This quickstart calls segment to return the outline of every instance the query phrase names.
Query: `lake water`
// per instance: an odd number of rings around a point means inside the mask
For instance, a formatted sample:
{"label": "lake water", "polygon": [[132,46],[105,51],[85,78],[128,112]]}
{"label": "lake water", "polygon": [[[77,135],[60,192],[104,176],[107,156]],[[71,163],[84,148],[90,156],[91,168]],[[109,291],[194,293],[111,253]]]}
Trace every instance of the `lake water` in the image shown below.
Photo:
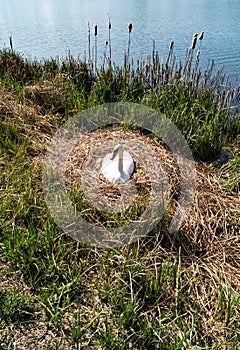
{"label": "lake water", "polygon": [[209,60],[214,59],[216,68],[224,70],[236,84],[240,84],[240,0],[129,0],[31,0],[0,0],[0,48],[9,47],[9,37],[12,36],[14,48],[28,58],[35,58],[39,59],[53,57],[66,57],[69,51],[75,57],[79,56],[84,59],[86,50],[88,58],[88,20],[91,28],[91,47],[94,47],[93,25],[98,24],[97,46],[98,50],[98,62],[101,63],[106,47],[105,43],[108,38],[108,18],[111,18],[112,27],[111,31],[112,53],[112,60],[122,66],[124,53],[127,49],[128,41],[128,23],[132,21],[133,27],[131,35],[131,42],[130,55],[135,61],[139,58],[145,59],[151,54],[154,40],[161,59],[166,60],[170,40],[175,42],[174,50],[177,60],[183,60],[187,49],[191,44],[193,33],[205,32],[201,48],[201,61],[202,67],[206,66]]}

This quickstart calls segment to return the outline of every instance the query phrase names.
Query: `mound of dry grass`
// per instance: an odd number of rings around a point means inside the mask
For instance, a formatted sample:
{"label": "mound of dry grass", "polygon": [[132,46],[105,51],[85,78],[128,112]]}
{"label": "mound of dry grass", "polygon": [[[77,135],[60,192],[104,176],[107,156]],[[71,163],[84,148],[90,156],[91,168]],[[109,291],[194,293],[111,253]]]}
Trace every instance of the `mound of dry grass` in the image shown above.
{"label": "mound of dry grass", "polygon": [[229,284],[234,285],[240,292],[240,246],[239,242],[240,222],[240,200],[239,196],[235,196],[230,193],[221,187],[220,180],[215,174],[211,172],[210,168],[202,164],[198,168],[198,183],[194,206],[183,228],[184,233],[187,240],[186,242],[185,251],[199,256],[208,262],[215,271],[216,275],[219,273],[226,278]]}
{"label": "mound of dry grass", "polygon": [[30,103],[26,102],[24,96],[17,97],[15,93],[9,92],[5,89],[1,89],[0,100],[0,112],[3,128],[2,140],[3,148],[8,144],[10,149],[11,143],[19,143],[18,148],[20,149],[25,142],[28,143],[27,153],[31,157],[41,153],[45,148],[46,142],[50,142],[51,137],[56,129],[56,119],[54,115],[50,114],[42,114],[38,104]]}
{"label": "mound of dry grass", "polygon": [[[140,131],[126,130],[119,127],[103,131],[97,131],[83,136],[71,152],[66,167],[66,172],[65,177],[68,188],[74,187],[75,191],[81,191],[81,198],[78,197],[76,202],[77,206],[86,219],[92,223],[105,227],[107,226],[122,227],[141,218],[141,220],[150,222],[152,213],[148,208],[155,205],[159,199],[159,192],[162,199],[176,196],[179,188],[179,181],[178,168],[172,154],[160,143],[155,140],[145,136]],[[101,164],[102,160],[106,154],[111,153],[115,145],[121,143],[126,150],[130,152],[134,160],[134,171],[129,182],[122,184],[111,184],[101,173]]]}
{"label": "mound of dry grass", "polygon": [[66,97],[67,92],[66,91],[66,81],[64,81],[63,75],[58,74],[52,81],[44,80],[39,81],[37,84],[26,87],[26,94],[28,99],[36,106],[38,106],[38,110],[42,115],[58,113],[64,112],[64,108],[63,108]]}

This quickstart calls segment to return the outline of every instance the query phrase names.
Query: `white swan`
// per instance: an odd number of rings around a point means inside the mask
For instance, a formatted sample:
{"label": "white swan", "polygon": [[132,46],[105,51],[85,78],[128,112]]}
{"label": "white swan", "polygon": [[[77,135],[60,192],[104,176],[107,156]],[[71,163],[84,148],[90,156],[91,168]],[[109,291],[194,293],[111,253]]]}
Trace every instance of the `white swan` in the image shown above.
{"label": "white swan", "polygon": [[132,158],[129,152],[125,151],[122,145],[118,144],[114,148],[113,152],[111,154],[107,154],[104,158],[102,162],[101,171],[103,175],[104,175],[106,179],[113,183],[123,183],[127,182],[130,178],[133,172],[134,168],[134,163]]}

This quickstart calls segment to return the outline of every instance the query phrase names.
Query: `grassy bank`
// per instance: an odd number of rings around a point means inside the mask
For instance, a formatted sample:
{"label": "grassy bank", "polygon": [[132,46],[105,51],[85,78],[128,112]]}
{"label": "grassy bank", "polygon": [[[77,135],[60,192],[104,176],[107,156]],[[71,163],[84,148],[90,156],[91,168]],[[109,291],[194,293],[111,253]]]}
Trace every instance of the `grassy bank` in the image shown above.
{"label": "grassy bank", "polygon": [[[156,50],[146,62],[139,61],[134,70],[126,56],[124,67],[115,67],[110,60],[96,72],[94,60],[82,62],[69,57],[60,62],[54,59],[41,62],[27,61],[11,49],[0,51],[0,222],[1,241],[0,246],[0,349],[215,349],[238,349],[240,345],[240,248],[239,243],[240,221],[239,178],[240,162],[239,150],[240,140],[240,116],[233,112],[234,91],[230,90],[222,75],[214,75],[212,70],[201,73],[198,67],[200,51],[196,51],[200,42],[193,42],[183,64],[175,63],[172,43],[165,63],[160,62]],[[127,247],[106,250],[85,246],[63,234],[51,218],[43,198],[42,185],[42,165],[47,146],[58,127],[78,112],[102,103],[126,101],[144,104],[163,113],[175,123],[185,136],[194,154],[197,171],[197,189],[195,202],[190,214],[177,234],[171,236],[166,230],[171,212],[171,207],[159,225],[146,237]],[[219,158],[223,150],[228,151],[233,158],[222,166]],[[159,140],[150,140],[161,153],[167,152]],[[127,130],[135,136],[135,130]]]}

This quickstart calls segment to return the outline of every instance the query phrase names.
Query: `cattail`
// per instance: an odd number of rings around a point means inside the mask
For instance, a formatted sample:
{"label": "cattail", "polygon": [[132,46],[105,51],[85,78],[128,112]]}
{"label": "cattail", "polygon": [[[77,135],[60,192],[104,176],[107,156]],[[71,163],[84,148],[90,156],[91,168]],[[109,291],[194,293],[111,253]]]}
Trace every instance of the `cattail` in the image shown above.
{"label": "cattail", "polygon": [[132,29],[132,23],[128,23],[128,32],[131,33]]}
{"label": "cattail", "polygon": [[174,41],[171,41],[169,47],[169,51],[166,63],[166,66],[168,66],[171,58],[172,58],[173,49],[174,45]]}
{"label": "cattail", "polygon": [[192,40],[191,49],[194,50],[196,45],[197,39],[195,38]]}
{"label": "cattail", "polygon": [[108,21],[108,25],[109,39],[108,37],[109,41],[108,39],[109,49],[109,64],[111,68],[111,54],[112,56],[111,51],[111,22],[109,17]]}
{"label": "cattail", "polygon": [[202,41],[204,34],[203,30],[200,34],[199,39],[199,41]]}
{"label": "cattail", "polygon": [[94,28],[94,36],[97,36],[97,25],[95,23]]}
{"label": "cattail", "polygon": [[130,38],[130,34],[132,30],[132,23],[128,23],[128,33],[129,31],[128,45],[127,58],[129,61],[130,49],[130,42],[131,44]]}
{"label": "cattail", "polygon": [[9,39],[10,43],[10,47],[13,52],[13,46],[12,37],[11,35]]}
{"label": "cattail", "polygon": [[105,45],[108,46],[109,42],[107,41],[105,41]]}
{"label": "cattail", "polygon": [[194,50],[196,45],[197,39],[198,34],[195,33],[193,36],[191,47],[192,50]]}
{"label": "cattail", "polygon": [[170,44],[169,49],[172,50],[173,50],[174,42],[175,41],[171,41]]}
{"label": "cattail", "polygon": [[95,44],[95,72],[97,69],[97,24],[95,24],[94,27]]}

